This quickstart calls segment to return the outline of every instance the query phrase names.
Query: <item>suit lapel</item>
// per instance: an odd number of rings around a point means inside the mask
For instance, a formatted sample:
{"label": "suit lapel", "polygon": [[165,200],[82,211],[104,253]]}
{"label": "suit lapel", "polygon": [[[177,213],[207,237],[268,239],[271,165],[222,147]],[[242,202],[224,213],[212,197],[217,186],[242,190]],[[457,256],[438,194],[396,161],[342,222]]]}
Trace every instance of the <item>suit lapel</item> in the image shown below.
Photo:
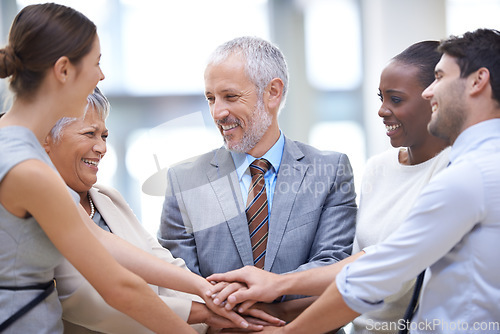
{"label": "suit lapel", "polygon": [[303,161],[304,155],[294,142],[285,137],[285,143],[282,160],[276,182],[269,225],[269,235],[266,253],[265,265],[264,269],[269,271],[272,267],[278,251],[291,214],[292,208],[296,200],[297,192],[301,185],[305,176],[307,169],[304,165],[305,161]]}
{"label": "suit lapel", "polygon": [[230,153],[224,148],[220,148],[215,153],[207,172],[207,176],[218,201],[223,214],[227,223],[241,260],[244,265],[253,265],[253,258],[248,228],[243,201],[238,178],[235,168],[234,162]]}
{"label": "suit lapel", "polygon": [[123,222],[123,218],[121,214],[109,197],[102,193],[96,188],[91,188],[89,191],[96,207],[99,212],[110,229],[113,233],[119,236],[123,236],[123,224],[120,223]]}

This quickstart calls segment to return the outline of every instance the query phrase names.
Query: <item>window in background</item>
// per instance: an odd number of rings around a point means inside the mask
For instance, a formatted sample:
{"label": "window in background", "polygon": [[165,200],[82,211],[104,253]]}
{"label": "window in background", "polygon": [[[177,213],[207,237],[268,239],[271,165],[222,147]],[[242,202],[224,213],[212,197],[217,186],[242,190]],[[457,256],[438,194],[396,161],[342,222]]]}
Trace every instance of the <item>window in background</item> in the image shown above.
{"label": "window in background", "polygon": [[137,1],[133,0],[122,0],[122,15],[123,79],[123,89],[131,95],[186,94],[199,93],[203,91],[203,73],[206,59],[215,46],[240,35],[255,35],[268,39],[267,1],[225,0],[208,1],[202,0],[169,1],[153,0]]}
{"label": "window in background", "polygon": [[318,120],[311,128],[308,143],[322,150],[334,150],[347,154],[354,170],[355,184],[359,184],[366,156],[365,137],[362,126],[362,111],[361,86],[363,73],[362,68],[362,41],[359,3],[355,0],[314,0],[306,2],[304,14],[305,19],[306,61],[307,75],[310,83],[317,91],[314,105]]}
{"label": "window in background", "polygon": [[362,71],[361,27],[359,7],[356,0],[339,0],[335,1],[323,0],[311,0],[305,8],[305,21],[307,72],[309,80],[312,86],[320,90],[351,90],[356,89],[361,85]]}
{"label": "window in background", "polygon": [[[199,93],[203,91],[203,73],[206,59],[214,47],[231,38],[243,35],[253,35],[268,39],[269,35],[267,0],[216,0],[212,1],[198,0],[168,1],[160,0],[59,0],[54,2],[70,6],[80,11],[90,18],[97,26],[101,42],[102,53],[101,66],[107,78],[101,85],[107,94],[121,94],[141,96],[187,94]],[[17,0],[19,8],[39,2],[35,0]]]}
{"label": "window in background", "polygon": [[[79,0],[62,0],[58,1],[56,0],[51,2],[53,2],[65,5],[76,9],[81,12],[92,20],[96,24],[104,22],[109,14],[109,0],[87,0],[83,1]],[[44,2],[33,0],[17,0],[18,8],[20,9],[28,5],[42,3]]]}
{"label": "window in background", "polygon": [[481,28],[488,28],[500,30],[500,22],[498,18],[500,14],[500,1],[496,0],[483,0],[479,1],[475,0],[446,0],[446,18],[447,34],[460,35],[467,31],[472,31]]}

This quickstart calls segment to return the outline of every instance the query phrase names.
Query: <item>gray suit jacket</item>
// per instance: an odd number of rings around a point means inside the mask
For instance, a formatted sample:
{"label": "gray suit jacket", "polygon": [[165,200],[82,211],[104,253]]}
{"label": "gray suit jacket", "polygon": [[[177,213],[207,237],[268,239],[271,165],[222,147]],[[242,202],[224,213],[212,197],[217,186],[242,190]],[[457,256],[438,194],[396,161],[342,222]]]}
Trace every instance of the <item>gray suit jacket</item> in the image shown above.
{"label": "gray suit jacket", "polygon": [[[334,263],[350,255],[355,230],[356,208],[352,170],[347,155],[335,152],[322,152],[308,145],[285,138],[284,151],[277,178],[269,224],[269,234],[264,269],[276,273],[285,273]],[[169,169],[166,192],[158,238],[161,245],[169,249],[174,256],[183,258],[191,271],[206,277],[212,274],[237,269],[246,265],[253,265],[253,260],[245,209],[234,163],[230,152],[223,147],[200,156],[195,161],[179,164]]]}
{"label": "gray suit jacket", "polygon": [[[104,300],[90,284],[68,261],[64,260],[56,269],[57,288],[63,308],[63,314],[65,333],[77,334],[84,333],[117,333],[124,334],[153,333],[133,319],[111,307]],[[145,251],[175,265],[188,270],[183,260],[172,257],[169,251],[160,246],[156,240],[142,226],[124,199],[118,191],[112,188],[101,186],[96,186],[89,191],[96,207],[110,228],[113,233]],[[201,298],[193,295],[156,286],[150,285],[163,301],[179,316],[186,321],[190,313],[192,301],[203,302]],[[192,325],[200,333],[206,333],[207,326],[202,324]]]}

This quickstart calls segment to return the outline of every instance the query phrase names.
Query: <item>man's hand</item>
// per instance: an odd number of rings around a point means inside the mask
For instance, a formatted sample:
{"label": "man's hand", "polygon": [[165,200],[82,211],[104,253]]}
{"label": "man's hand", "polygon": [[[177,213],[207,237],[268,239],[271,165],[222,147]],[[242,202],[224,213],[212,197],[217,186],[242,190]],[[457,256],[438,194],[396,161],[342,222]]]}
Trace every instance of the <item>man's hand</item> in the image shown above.
{"label": "man's hand", "polygon": [[238,311],[243,312],[256,301],[268,302],[272,302],[278,297],[282,295],[280,281],[280,275],[265,271],[252,266],[247,266],[240,269],[221,274],[214,274],[206,278],[211,282],[236,282],[245,283],[247,287],[241,287],[237,288],[233,285],[216,284],[207,292],[207,296],[217,299],[217,303],[225,305],[226,309],[232,309],[239,304],[248,301],[252,301],[239,307]]}
{"label": "man's hand", "polygon": [[225,306],[229,310],[234,308],[230,305],[226,305],[228,297],[235,292],[241,290],[248,290],[247,286],[243,283],[235,282],[230,283],[228,282],[211,282],[214,284],[211,291],[214,292],[211,296],[215,305]]}

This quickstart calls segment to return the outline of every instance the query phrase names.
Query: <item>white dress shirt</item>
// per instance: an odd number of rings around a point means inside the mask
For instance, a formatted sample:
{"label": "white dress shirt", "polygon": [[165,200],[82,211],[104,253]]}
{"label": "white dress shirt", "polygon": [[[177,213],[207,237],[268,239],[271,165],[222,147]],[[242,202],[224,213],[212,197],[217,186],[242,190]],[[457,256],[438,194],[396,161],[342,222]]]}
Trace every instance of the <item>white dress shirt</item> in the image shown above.
{"label": "white dress shirt", "polygon": [[[343,269],[336,279],[339,290],[348,306],[358,312],[362,313],[382,307],[384,298],[400,289],[403,283],[415,277],[423,270],[427,268],[418,311],[409,327],[411,333],[500,333],[500,130],[500,118],[482,122],[468,128],[459,135],[450,152],[451,165],[434,177],[424,189],[404,223],[382,243],[366,249],[367,254]],[[402,321],[397,324],[385,324],[399,327],[406,325]]]}
{"label": "white dress shirt", "polygon": [[[416,165],[406,165],[399,162],[399,155],[403,152],[407,152],[407,148],[393,148],[370,158],[366,165],[359,196],[359,206],[356,223],[356,232],[353,247],[353,255],[363,249],[381,243],[401,225],[414,205],[416,200],[424,188],[434,176],[445,168],[449,162],[450,147],[448,147],[432,158]],[[412,279],[404,284],[400,290],[384,299],[384,305],[375,311],[367,312],[353,320],[350,334],[394,334],[395,330],[383,325],[391,322],[395,323],[402,318],[413,294],[415,280]]]}

